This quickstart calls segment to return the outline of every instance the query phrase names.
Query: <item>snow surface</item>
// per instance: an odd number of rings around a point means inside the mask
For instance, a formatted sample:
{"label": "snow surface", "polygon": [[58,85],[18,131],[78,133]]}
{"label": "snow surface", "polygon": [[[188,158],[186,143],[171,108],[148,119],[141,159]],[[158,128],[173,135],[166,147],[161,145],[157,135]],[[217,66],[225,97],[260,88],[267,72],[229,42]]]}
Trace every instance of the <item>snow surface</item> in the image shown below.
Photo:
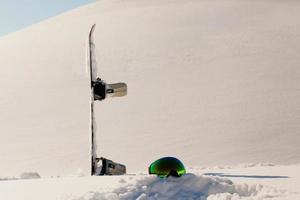
{"label": "snow surface", "polygon": [[0,181],[14,180],[29,179],[37,179],[41,178],[39,174],[36,172],[25,172],[21,173],[18,177],[9,177],[1,178],[0,176]]}
{"label": "snow surface", "polygon": [[298,200],[300,196],[300,177],[299,173],[300,165],[295,165],[291,166],[262,166],[244,167],[238,166],[195,169],[188,168],[189,173],[180,178],[174,178],[162,179],[155,176],[141,174],[121,176],[87,177],[46,178],[34,180],[12,181],[0,181],[0,198],[8,200],[35,199],[51,200],[55,199],[66,200],[143,200],[159,200],[170,199],[179,200],[183,199],[198,200],[261,200],[265,199],[280,200]]}
{"label": "snow surface", "polygon": [[80,168],[87,173],[89,169],[89,80],[86,71],[86,44],[88,32],[92,24],[96,23],[95,37],[97,48],[98,71],[105,80],[110,83],[122,81],[128,83],[128,96],[96,103],[98,155],[127,164],[129,171],[145,171],[150,162],[164,156],[176,156],[189,166],[225,165],[252,162],[271,162],[277,164],[295,164],[300,162],[300,111],[300,73],[298,52],[300,47],[300,1],[205,1],[191,0],[185,1],[103,0],[69,12],[10,35],[0,38],[1,71],[0,128],[0,176],[14,176],[23,171],[37,171],[42,175],[50,176],[72,174]]}
{"label": "snow surface", "polygon": [[[154,1],[138,0],[102,0],[29,27],[21,31],[0,38],[1,93],[0,104],[0,177],[15,177],[22,172],[37,172],[43,179],[0,181],[0,199],[68,199],[68,193],[71,199],[132,198],[145,197],[183,199],[181,195],[188,194],[187,198],[230,199],[299,199],[300,127],[300,70],[299,66],[300,38],[300,2],[290,0],[286,1],[192,0],[183,1],[179,0]],[[86,42],[89,29],[96,22],[95,38],[99,68],[98,73],[109,83],[122,81],[128,84],[128,96],[96,103],[98,155],[126,164],[130,173],[138,172],[146,173],[148,165],[154,160],[164,156],[176,156],[191,169],[197,170],[174,182],[143,175],[123,177],[86,177],[89,173],[89,104],[90,96],[89,77],[86,71]],[[241,163],[275,163],[257,166],[247,165],[239,168],[231,167],[220,169],[206,168],[210,166],[241,165]],[[77,170],[84,178],[45,178],[51,177],[75,175]]]}

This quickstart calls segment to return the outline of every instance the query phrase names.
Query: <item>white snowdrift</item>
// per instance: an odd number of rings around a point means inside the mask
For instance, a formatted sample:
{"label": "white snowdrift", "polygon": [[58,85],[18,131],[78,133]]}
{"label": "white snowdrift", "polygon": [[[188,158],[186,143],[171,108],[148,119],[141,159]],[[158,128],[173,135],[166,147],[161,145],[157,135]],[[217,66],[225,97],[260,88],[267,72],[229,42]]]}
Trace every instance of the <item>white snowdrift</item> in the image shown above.
{"label": "white snowdrift", "polygon": [[24,173],[20,174],[20,179],[37,179],[41,178],[39,174],[36,172],[22,172]]}
{"label": "white snowdrift", "polygon": [[258,199],[262,199],[265,197],[270,197],[283,196],[284,192],[271,188],[266,189],[261,185],[235,184],[228,179],[219,178],[207,176],[197,176],[193,174],[188,174],[180,178],[173,178],[163,179],[153,176],[139,177],[135,183],[127,183],[126,179],[119,180],[124,184],[112,192],[103,193],[97,192],[90,192],[81,197],[71,199],[82,200],[154,200],[180,200],[184,199],[195,200],[212,200],[219,199],[217,200],[246,199],[253,200]]}
{"label": "white snowdrift", "polygon": [[34,172],[25,172],[21,173],[18,177],[10,177],[0,178],[0,181],[13,180],[28,179],[38,179],[42,177],[38,174],[40,173]]}
{"label": "white snowdrift", "polygon": [[[111,199],[109,200],[158,199],[195,199],[200,200],[204,199],[211,200],[264,200],[268,199],[277,200],[300,200],[300,165],[291,165],[289,166],[267,166],[245,167],[236,167],[232,166],[224,167],[220,166],[213,169],[201,169],[201,167],[194,167],[193,174],[189,173],[181,178],[163,179],[142,174],[121,176],[85,177],[46,178],[31,180],[22,180],[0,181],[0,199],[11,200],[37,199],[50,200],[104,200]],[[51,192],[48,191],[51,187]]]}

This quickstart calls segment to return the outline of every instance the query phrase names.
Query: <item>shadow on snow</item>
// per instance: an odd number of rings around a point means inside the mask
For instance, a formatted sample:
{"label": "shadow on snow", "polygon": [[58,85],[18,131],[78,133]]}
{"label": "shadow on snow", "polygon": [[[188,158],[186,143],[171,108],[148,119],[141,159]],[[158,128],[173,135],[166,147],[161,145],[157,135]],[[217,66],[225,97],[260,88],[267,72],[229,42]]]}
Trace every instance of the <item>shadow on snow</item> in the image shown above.
{"label": "shadow on snow", "polygon": [[231,178],[229,177],[238,178],[254,178],[269,179],[287,178],[291,178],[287,176],[272,176],[256,175],[236,175],[221,173],[205,173],[204,175],[212,176],[225,177]]}

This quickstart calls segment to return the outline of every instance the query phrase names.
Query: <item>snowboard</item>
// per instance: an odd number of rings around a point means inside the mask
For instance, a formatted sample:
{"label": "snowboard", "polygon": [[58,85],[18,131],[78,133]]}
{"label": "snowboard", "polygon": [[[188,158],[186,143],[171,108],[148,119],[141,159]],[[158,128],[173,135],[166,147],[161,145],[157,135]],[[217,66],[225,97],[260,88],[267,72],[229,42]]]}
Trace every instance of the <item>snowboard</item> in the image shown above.
{"label": "snowboard", "polygon": [[[90,153],[91,171],[91,175],[105,175],[105,173],[109,175],[118,175],[126,173],[126,169],[125,165],[120,164],[107,159],[102,159],[97,157],[96,129],[95,115],[94,108],[94,101],[101,101],[108,97],[121,97],[127,95],[127,87],[126,83],[119,83],[109,84],[105,83],[102,79],[98,77],[97,72],[98,70],[97,65],[95,45],[94,38],[93,36],[96,24],[94,24],[91,28],[89,32],[88,41],[88,66],[90,77],[91,96],[90,103]],[[100,161],[102,161],[102,171],[98,166]],[[114,166],[114,170],[110,169],[109,171],[109,166]],[[110,165],[104,165],[104,163],[110,163]],[[108,170],[104,170],[105,167]]]}
{"label": "snowboard", "polygon": [[90,101],[90,151],[91,173],[93,176],[95,173],[96,166],[95,165],[97,156],[96,152],[97,148],[96,144],[95,131],[96,126],[95,122],[94,111],[94,83],[97,79],[97,70],[95,54],[95,45],[93,37],[94,30],[96,25],[94,24],[91,28],[89,33],[88,42],[88,67],[90,75],[91,98]]}

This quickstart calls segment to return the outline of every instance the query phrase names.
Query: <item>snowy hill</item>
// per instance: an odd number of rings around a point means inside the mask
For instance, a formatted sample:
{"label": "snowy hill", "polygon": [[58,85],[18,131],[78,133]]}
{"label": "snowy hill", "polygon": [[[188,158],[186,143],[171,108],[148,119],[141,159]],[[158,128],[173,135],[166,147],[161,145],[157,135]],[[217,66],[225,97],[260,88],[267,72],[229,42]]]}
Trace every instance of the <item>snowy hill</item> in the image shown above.
{"label": "snowy hill", "polygon": [[137,171],[145,172],[150,162],[162,156],[168,155],[178,157],[188,166],[221,165],[254,162],[271,162],[281,164],[294,164],[300,162],[300,110],[300,62],[298,54],[300,47],[300,3],[295,1],[250,1],[246,2],[234,1],[190,1],[103,0],[66,13],[7,36],[0,38],[1,93],[0,104],[0,148],[1,176],[13,176],[25,171],[36,171],[45,176],[52,176],[74,174],[80,167],[87,175],[89,168],[89,82],[86,70],[86,41],[89,28],[93,23],[97,24],[95,35],[100,75],[108,82],[125,81],[128,85],[128,97],[108,100],[96,104],[98,131],[98,154],[126,164],[130,172]]}

